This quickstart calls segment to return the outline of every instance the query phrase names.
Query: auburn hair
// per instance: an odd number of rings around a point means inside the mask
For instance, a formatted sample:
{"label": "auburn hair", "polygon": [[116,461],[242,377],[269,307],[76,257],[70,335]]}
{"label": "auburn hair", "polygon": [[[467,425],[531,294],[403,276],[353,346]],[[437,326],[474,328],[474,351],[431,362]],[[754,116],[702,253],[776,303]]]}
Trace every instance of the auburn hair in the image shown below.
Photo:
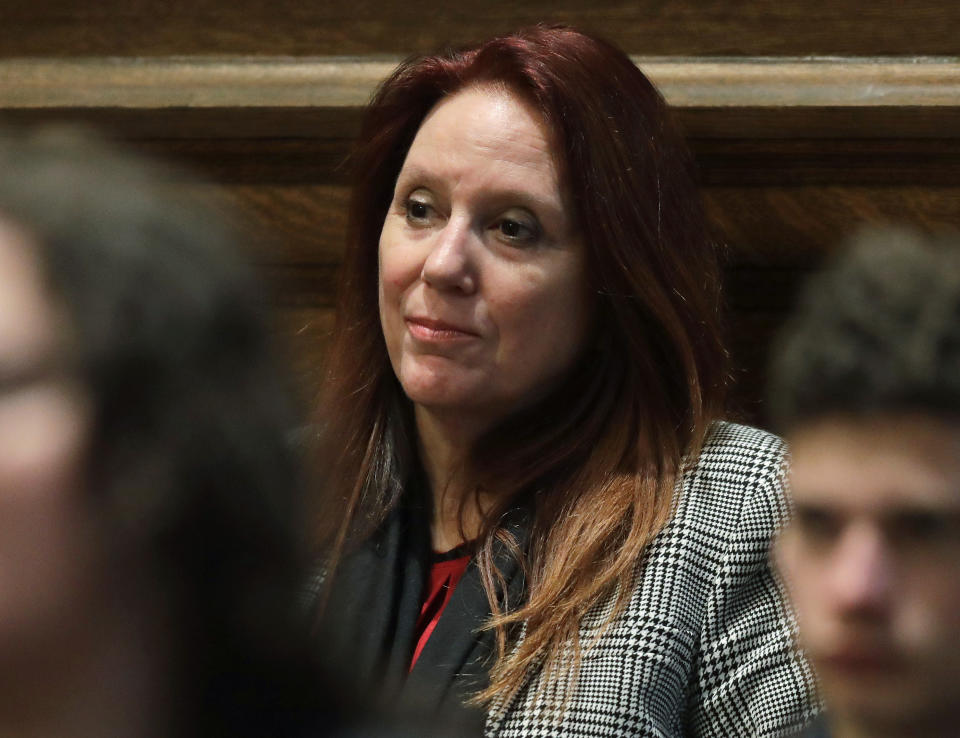
{"label": "auburn hair", "polygon": [[[378,317],[378,247],[380,232],[404,158],[425,116],[440,100],[470,86],[493,84],[518,96],[538,109],[553,137],[554,152],[586,253],[587,280],[595,317],[594,340],[550,395],[504,419],[467,451],[477,489],[493,493],[500,505],[486,514],[476,556],[493,615],[488,624],[497,634],[498,649],[488,687],[476,700],[508,699],[521,687],[531,665],[542,664],[548,674],[575,676],[579,666],[579,626],[584,614],[602,598],[617,593],[610,620],[628,603],[632,582],[646,546],[670,519],[675,482],[686,460],[696,456],[711,422],[722,413],[727,375],[727,355],[721,339],[718,255],[707,231],[689,154],[660,94],[626,54],[604,41],[568,27],[540,25],[488,41],[477,47],[407,60],[380,86],[364,116],[353,165],[355,174],[337,316],[320,405],[320,462],[325,495],[320,536],[332,568],[348,540],[370,533],[401,500],[403,486],[417,460],[412,408],[392,370]],[[522,498],[532,511],[527,547],[506,540],[522,563],[528,588],[524,602],[505,602],[503,582],[493,562],[494,541],[506,535],[499,522]]]}

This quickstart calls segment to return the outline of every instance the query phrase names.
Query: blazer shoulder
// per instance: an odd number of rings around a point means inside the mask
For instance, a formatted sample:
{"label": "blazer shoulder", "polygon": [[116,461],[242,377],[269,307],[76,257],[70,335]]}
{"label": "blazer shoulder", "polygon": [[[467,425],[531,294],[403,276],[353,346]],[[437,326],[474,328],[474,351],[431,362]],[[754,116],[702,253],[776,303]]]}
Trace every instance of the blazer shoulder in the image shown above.
{"label": "blazer shoulder", "polygon": [[773,464],[778,471],[782,468],[787,451],[785,442],[781,438],[770,432],[759,428],[726,421],[716,421],[710,428],[706,436],[703,448],[697,460],[700,465],[722,464],[731,467],[733,471],[741,470],[747,472],[758,469],[762,470]]}
{"label": "blazer shoulder", "polygon": [[[722,546],[721,541],[738,536],[746,525],[770,535],[789,517],[789,504],[786,489],[787,456],[785,443],[777,436],[761,429],[728,422],[717,422],[711,428],[700,453],[688,462],[678,481],[675,516],[672,527],[691,528]],[[690,539],[701,540],[698,535]]]}

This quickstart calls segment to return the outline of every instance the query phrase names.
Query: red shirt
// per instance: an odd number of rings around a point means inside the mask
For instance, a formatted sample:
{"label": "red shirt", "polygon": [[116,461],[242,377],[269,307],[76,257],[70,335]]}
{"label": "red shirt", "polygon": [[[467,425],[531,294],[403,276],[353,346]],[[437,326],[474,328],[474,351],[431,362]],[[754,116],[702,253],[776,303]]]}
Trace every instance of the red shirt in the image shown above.
{"label": "red shirt", "polygon": [[463,547],[457,547],[450,552],[442,553],[434,553],[434,558],[429,574],[426,589],[426,595],[416,625],[416,645],[410,665],[411,671],[433,631],[457,584],[463,575],[472,557],[470,553],[450,559],[450,554],[456,555]]}

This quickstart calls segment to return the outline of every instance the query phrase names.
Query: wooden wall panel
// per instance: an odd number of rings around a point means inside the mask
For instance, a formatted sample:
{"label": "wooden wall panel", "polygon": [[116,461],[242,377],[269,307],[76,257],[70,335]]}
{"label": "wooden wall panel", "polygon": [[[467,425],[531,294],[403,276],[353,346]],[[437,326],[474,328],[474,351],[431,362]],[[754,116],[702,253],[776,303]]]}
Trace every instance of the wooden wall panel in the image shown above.
{"label": "wooden wall panel", "polygon": [[328,0],[116,0],[4,0],[0,6],[0,56],[154,56],[212,54],[260,55],[405,54],[426,52],[446,44],[461,45],[541,20],[572,23],[600,32],[632,53],[675,55],[960,55],[960,5],[942,0],[786,0],[606,0],[588,3],[578,0],[466,0],[445,4],[420,0],[356,0],[347,3]]}
{"label": "wooden wall panel", "polygon": [[286,353],[295,383],[305,405],[309,407],[316,396],[322,379],[323,361],[335,319],[335,311],[331,308],[314,308],[278,307],[274,309],[275,335],[281,351]]}
{"label": "wooden wall panel", "polygon": [[728,400],[728,410],[732,418],[767,427],[768,421],[765,412],[765,391],[770,350],[776,336],[787,318],[787,313],[783,311],[734,311],[728,313],[728,345],[732,358],[732,383]]}
{"label": "wooden wall panel", "polygon": [[227,212],[243,217],[255,250],[254,261],[266,265],[337,265],[341,258],[349,195],[348,185],[307,183],[297,184],[250,183],[240,184],[212,182],[210,184],[191,187],[191,192]]}
{"label": "wooden wall panel", "polygon": [[[706,209],[718,238],[729,246],[729,258],[737,265],[762,270],[809,269],[818,265],[824,254],[832,250],[859,227],[866,224],[907,223],[929,231],[960,227],[960,176],[953,185],[894,184],[876,185],[845,184],[744,186],[726,185],[707,186],[704,190]],[[767,302],[776,295],[761,292],[762,285],[756,284],[739,288],[745,297],[752,294],[754,300]],[[781,179],[789,179],[790,170],[780,170]]]}

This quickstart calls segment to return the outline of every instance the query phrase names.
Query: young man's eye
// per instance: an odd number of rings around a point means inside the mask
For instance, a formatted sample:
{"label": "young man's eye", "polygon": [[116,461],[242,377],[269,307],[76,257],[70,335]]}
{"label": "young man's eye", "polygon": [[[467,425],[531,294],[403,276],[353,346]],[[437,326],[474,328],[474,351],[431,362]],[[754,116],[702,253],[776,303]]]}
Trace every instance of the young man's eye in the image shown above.
{"label": "young man's eye", "polygon": [[896,544],[908,546],[930,546],[957,540],[960,536],[960,522],[956,513],[918,511],[905,513],[894,516],[886,522],[887,534]]}
{"label": "young man's eye", "polygon": [[842,524],[835,515],[823,510],[812,508],[797,507],[792,524],[801,537],[809,543],[816,544],[825,544],[830,542],[838,536]]}

